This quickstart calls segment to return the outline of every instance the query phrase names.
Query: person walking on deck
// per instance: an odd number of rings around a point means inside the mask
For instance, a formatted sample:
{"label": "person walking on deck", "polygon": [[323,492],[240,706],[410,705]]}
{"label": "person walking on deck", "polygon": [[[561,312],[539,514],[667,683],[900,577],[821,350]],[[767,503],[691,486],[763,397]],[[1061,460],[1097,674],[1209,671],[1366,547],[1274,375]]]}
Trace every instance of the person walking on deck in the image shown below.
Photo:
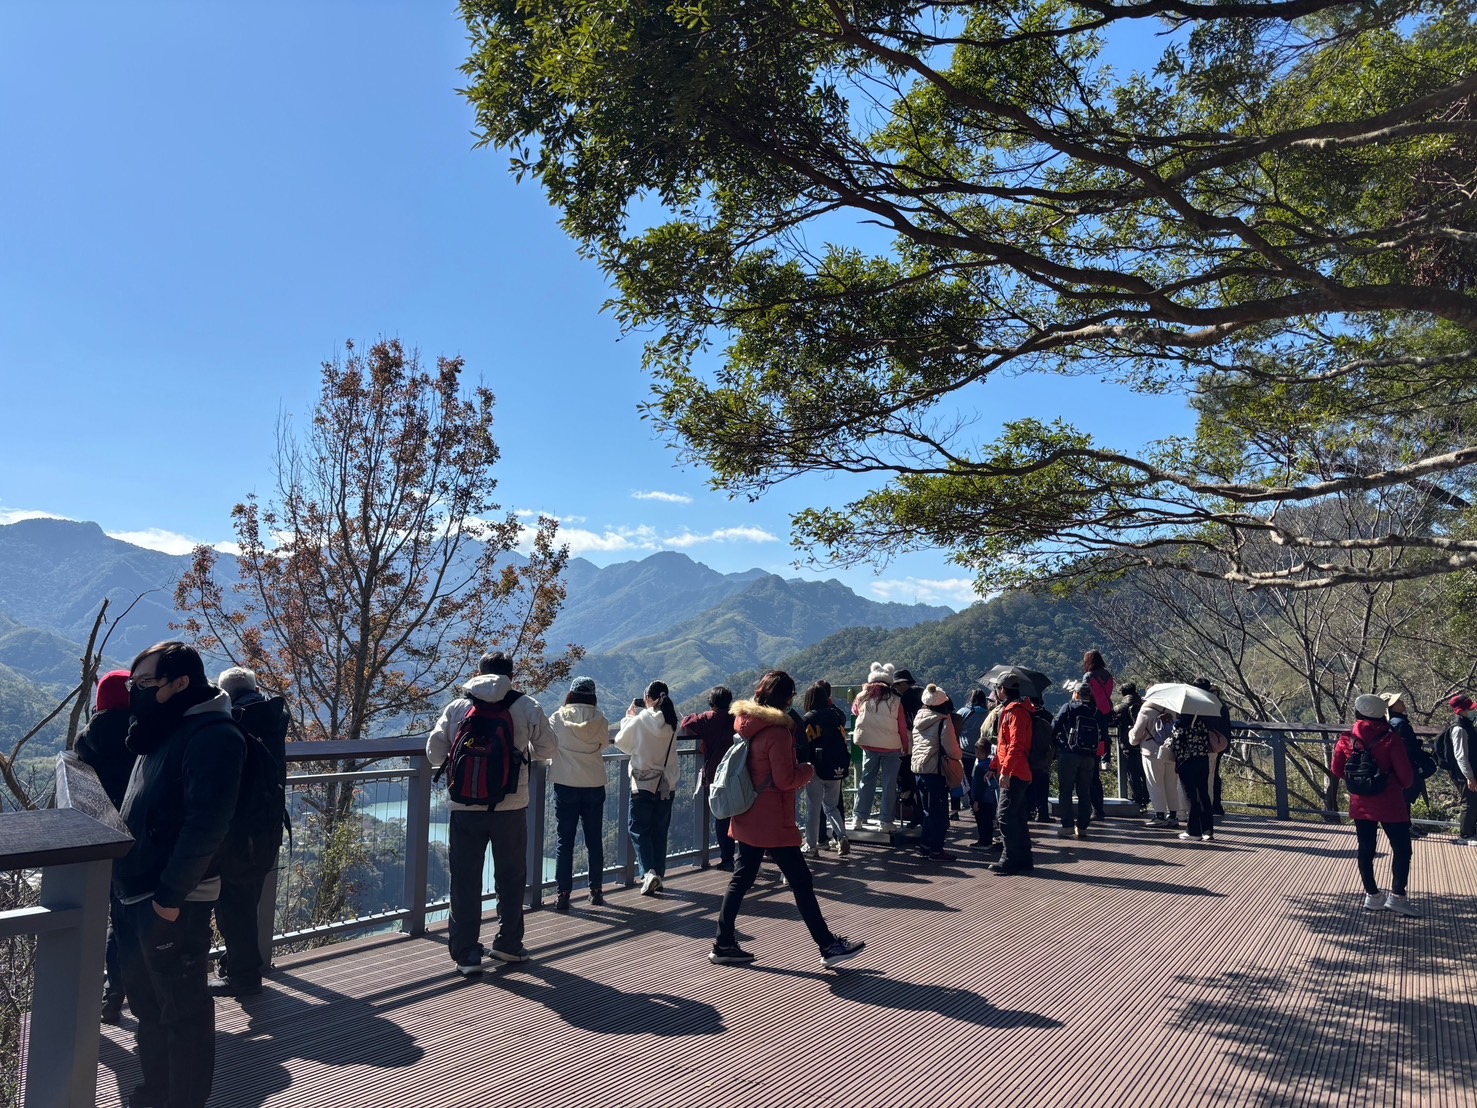
{"label": "person walking on deck", "polygon": [[[1344,781],[1349,793],[1350,813],[1356,828],[1358,872],[1365,891],[1364,908],[1371,910],[1390,910],[1406,916],[1420,915],[1406,897],[1412,856],[1409,807],[1404,792],[1416,779],[1402,738],[1390,726],[1385,716],[1386,704],[1380,697],[1365,693],[1354,700],[1355,723],[1337,739],[1330,769],[1333,776]],[[1382,896],[1374,871],[1378,830],[1383,829],[1392,854],[1390,893]]]}
{"label": "person walking on deck", "polygon": [[764,675],[755,688],[753,700],[736,701],[732,706],[737,734],[749,744],[747,770],[757,793],[751,807],[730,817],[730,833],[737,844],[737,864],[722,901],[716,938],[708,957],[713,964],[742,964],[754,961],[754,955],[737,944],[736,922],[745,894],[753,884],[766,852],[780,869],[825,966],[835,966],[859,953],[866,944],[835,935],[827,926],[814,892],[811,873],[801,850],[801,834],[795,818],[796,794],[812,777],[812,766],[797,762],[794,739],[786,709],[797,691],[793,679],[784,671],[772,671]]}

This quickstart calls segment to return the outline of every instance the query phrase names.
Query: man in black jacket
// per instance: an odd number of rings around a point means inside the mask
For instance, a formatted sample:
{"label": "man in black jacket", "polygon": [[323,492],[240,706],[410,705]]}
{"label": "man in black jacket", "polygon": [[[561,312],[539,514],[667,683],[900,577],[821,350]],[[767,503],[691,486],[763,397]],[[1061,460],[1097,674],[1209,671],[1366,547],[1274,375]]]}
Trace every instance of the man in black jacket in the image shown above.
{"label": "man in black jacket", "polygon": [[[243,997],[259,994],[264,964],[260,941],[259,906],[267,876],[276,866],[284,830],[282,805],[274,804],[266,812],[238,812],[217,858],[222,883],[214,914],[226,949],[216,969],[223,982],[214,990],[220,995]],[[232,714],[249,737],[259,740],[271,757],[271,770],[280,789],[286,786],[285,741],[291,719],[283,696],[269,697],[258,689],[256,672],[244,667],[232,667],[219,674],[218,685],[231,699]]]}
{"label": "man in black jacket", "polygon": [[136,1041],[143,1082],[129,1097],[129,1108],[201,1108],[209,1097],[214,1069],[215,1011],[207,985],[211,909],[221,883],[211,867],[234,813],[245,754],[243,736],[231,717],[229,696],[208,683],[199,654],[185,643],[165,641],[142,652],[130,666],[130,706],[133,717],[126,742],[138,758],[125,795],[122,816],[135,841],[129,853],[114,864],[113,892],[121,906],[118,935],[122,976],[129,1007],[137,1019]]}

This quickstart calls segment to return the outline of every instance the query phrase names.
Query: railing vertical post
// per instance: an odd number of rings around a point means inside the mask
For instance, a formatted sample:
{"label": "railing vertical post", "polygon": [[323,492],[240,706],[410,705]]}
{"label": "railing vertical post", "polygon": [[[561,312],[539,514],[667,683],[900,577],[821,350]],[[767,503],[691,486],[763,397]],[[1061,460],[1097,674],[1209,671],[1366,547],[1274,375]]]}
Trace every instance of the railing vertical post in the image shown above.
{"label": "railing vertical post", "polygon": [[[698,862],[701,869],[705,870],[710,867],[709,853],[710,849],[710,832],[711,822],[709,816],[707,789],[698,787],[694,800],[695,840],[699,845]],[[698,781],[702,781],[702,757],[699,753]]]}
{"label": "railing vertical post", "polygon": [[544,857],[546,826],[546,763],[540,759],[530,763],[528,785],[529,791],[527,856],[526,906],[529,911],[541,908],[544,884]]}
{"label": "railing vertical post", "polygon": [[619,844],[619,863],[625,885],[629,887],[635,884],[635,863],[633,847],[629,834],[631,801],[631,795],[629,784],[625,779],[625,774],[618,774],[618,823],[617,840]]}
{"label": "railing vertical post", "polygon": [[406,838],[402,904],[409,914],[402,923],[402,930],[411,935],[421,935],[426,929],[426,906],[428,901],[429,839],[432,786],[432,773],[428,760],[411,756],[409,774],[405,828]]}
{"label": "railing vertical post", "polygon": [[54,911],[80,910],[77,926],[44,931],[37,935],[34,964],[36,987],[31,1009],[24,1103],[30,1108],[63,1108],[94,1103],[96,1095],[97,1049],[105,941],[109,910],[110,860],[99,860],[44,869],[39,902]]}
{"label": "railing vertical post", "polygon": [[1272,742],[1275,798],[1278,820],[1291,820],[1288,785],[1287,760],[1286,744],[1288,735],[1278,732]]}

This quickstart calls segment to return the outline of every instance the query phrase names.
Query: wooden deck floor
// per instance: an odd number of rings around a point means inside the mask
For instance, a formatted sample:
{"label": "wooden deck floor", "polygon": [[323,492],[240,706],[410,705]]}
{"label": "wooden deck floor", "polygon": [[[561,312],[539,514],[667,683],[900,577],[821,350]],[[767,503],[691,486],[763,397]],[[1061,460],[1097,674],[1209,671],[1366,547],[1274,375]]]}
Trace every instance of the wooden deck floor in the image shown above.
{"label": "wooden deck floor", "polygon": [[[1231,819],[1214,847],[1193,846],[1114,820],[1088,844],[1038,838],[1036,877],[995,877],[973,856],[940,866],[872,847],[812,864],[831,928],[869,945],[846,969],[824,970],[772,866],[762,872],[739,926],[759,960],[753,967],[712,967],[705,959],[726,874],[675,869],[659,900],[619,890],[604,909],[529,915],[527,943],[537,960],[465,982],[452,975],[443,935],[363,941],[283,959],[261,998],[218,1002],[219,1047],[213,1106],[685,1106],[1059,1106],[1165,1108],[1306,1105],[1477,1107],[1477,851],[1430,839],[1417,842],[1411,893],[1423,920],[1361,910],[1349,830]],[[128,1019],[102,1039],[99,1103],[112,1107],[137,1078]]]}

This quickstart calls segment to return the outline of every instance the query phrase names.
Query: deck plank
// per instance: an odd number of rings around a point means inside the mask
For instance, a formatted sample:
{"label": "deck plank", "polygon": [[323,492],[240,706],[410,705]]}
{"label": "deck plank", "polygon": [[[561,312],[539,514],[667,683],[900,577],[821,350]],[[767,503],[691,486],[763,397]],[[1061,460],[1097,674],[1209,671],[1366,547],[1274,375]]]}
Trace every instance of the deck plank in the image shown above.
{"label": "deck plank", "polygon": [[[705,959],[727,874],[675,869],[661,899],[615,891],[604,908],[530,914],[527,941],[537,959],[465,983],[450,972],[443,930],[421,938],[373,938],[282,959],[261,998],[218,1002],[218,1059],[213,1106],[590,1106],[975,1106],[1093,1105],[1102,1108],[1397,1106],[1477,1108],[1477,1013],[1471,936],[1477,935],[1477,853],[1434,839],[1417,841],[1411,891],[1424,920],[1361,910],[1350,829],[1232,819],[1208,848],[1112,819],[1086,844],[1039,838],[1037,877],[995,877],[965,851],[955,864],[926,864],[877,846],[812,863],[830,927],[869,945],[846,969],[824,970],[773,867],[762,872],[738,927],[760,960],[752,967],[712,967]],[[112,1108],[137,1079],[128,1018],[101,1040],[100,1104]]]}

